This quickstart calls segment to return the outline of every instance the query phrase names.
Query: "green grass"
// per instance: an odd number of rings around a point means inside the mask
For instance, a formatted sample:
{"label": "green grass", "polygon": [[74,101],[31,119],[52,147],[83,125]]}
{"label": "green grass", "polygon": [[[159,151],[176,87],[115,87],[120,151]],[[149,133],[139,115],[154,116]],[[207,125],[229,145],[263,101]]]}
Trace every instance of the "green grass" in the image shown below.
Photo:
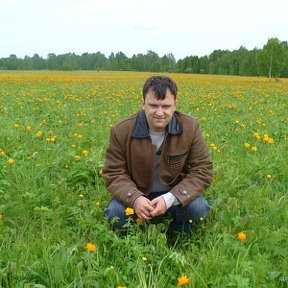
{"label": "green grass", "polygon": [[[104,217],[104,210],[110,198],[101,175],[111,125],[141,108],[141,86],[149,73],[108,73],[0,72],[0,287],[116,287],[120,286],[146,288],[177,287],[177,278],[186,275],[190,281],[184,287],[288,287],[287,241],[288,229],[287,185],[288,181],[287,80],[273,82],[260,78],[183,75],[172,75],[179,87],[178,109],[199,119],[214,163],[214,182],[205,194],[214,210],[189,239],[180,239],[175,247],[168,246],[166,240],[167,223],[134,226],[129,224],[127,233],[112,230]],[[96,245],[96,251],[90,253],[85,247],[88,242]],[[247,240],[239,241],[236,237],[239,232],[246,232]],[[42,137],[35,136],[37,130],[44,133]],[[56,142],[46,140],[56,135]],[[270,144],[265,140],[268,136],[274,141]],[[15,163],[9,164],[8,159],[14,159]],[[89,152],[86,157],[83,149]],[[259,139],[254,136],[257,131]]]}

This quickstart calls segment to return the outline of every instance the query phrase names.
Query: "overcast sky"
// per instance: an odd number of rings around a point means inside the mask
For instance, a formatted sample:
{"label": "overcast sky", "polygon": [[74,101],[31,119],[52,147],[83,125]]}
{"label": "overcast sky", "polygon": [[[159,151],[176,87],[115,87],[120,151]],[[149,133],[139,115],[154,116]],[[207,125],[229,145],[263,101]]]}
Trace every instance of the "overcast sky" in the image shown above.
{"label": "overcast sky", "polygon": [[171,52],[178,59],[193,55],[202,56],[211,54],[216,49],[233,51],[243,46],[249,50],[263,47],[267,42],[269,38],[276,37],[281,41],[288,41],[288,0],[172,0],[52,0],[0,0],[0,58],[14,54],[18,57],[32,56],[36,53],[45,58],[49,53],[62,54],[70,52],[80,55],[85,52],[92,53],[100,51],[108,57],[112,52],[116,53],[120,51],[131,57],[135,54],[141,53],[146,54],[148,50],[154,51],[161,57]]}

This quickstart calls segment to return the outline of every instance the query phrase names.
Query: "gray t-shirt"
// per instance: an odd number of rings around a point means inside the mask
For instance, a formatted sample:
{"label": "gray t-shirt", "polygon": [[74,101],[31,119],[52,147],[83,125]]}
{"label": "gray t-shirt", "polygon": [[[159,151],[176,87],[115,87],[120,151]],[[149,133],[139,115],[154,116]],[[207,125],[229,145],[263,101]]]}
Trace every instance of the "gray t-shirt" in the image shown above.
{"label": "gray t-shirt", "polygon": [[164,140],[165,135],[165,131],[161,132],[156,132],[149,130],[149,132],[152,142],[152,144],[157,146],[156,160],[154,166],[154,176],[153,180],[152,193],[155,192],[168,192],[173,187],[163,184],[160,180],[159,171],[159,167],[161,154],[162,144]]}
{"label": "gray t-shirt", "polygon": [[154,166],[154,176],[153,180],[152,193],[158,192],[162,192],[165,194],[161,195],[164,199],[166,204],[167,209],[171,207],[173,205],[179,205],[180,203],[179,201],[170,191],[172,187],[168,185],[163,184],[160,180],[159,171],[159,167],[161,154],[162,146],[165,136],[165,131],[161,132],[157,132],[149,130],[149,132],[152,142],[152,144],[157,146],[156,160]]}

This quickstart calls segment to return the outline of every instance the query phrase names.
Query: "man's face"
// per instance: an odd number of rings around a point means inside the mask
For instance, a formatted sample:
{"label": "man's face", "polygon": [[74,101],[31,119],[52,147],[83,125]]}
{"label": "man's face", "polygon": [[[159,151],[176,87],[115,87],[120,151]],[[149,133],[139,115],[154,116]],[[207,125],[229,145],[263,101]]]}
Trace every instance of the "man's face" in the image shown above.
{"label": "man's face", "polygon": [[149,129],[155,132],[159,132],[164,131],[167,126],[171,120],[174,112],[176,108],[176,102],[174,99],[174,97],[167,88],[166,97],[162,100],[158,100],[155,95],[154,91],[149,90],[143,102],[143,106],[149,127]]}

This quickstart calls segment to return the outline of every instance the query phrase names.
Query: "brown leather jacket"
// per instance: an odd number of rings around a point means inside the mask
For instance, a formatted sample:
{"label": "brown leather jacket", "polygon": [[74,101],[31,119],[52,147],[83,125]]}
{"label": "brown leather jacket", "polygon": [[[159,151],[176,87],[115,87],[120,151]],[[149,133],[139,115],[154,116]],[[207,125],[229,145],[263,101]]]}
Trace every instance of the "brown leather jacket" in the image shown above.
{"label": "brown leather jacket", "polygon": [[[114,126],[111,130],[110,141],[106,154],[106,163],[103,171],[103,175],[108,191],[112,193],[113,198],[117,199],[122,202],[125,206],[132,207],[136,198],[143,194],[147,195],[151,192],[153,175],[154,161],[156,157],[156,146],[152,145],[146,119],[145,113],[142,109],[140,112],[126,119]],[[203,193],[206,188],[211,184],[212,178],[212,162],[210,161],[209,154],[198,123],[196,119],[187,115],[175,111],[172,119],[167,128],[167,132],[163,143],[160,161],[160,178],[163,183],[174,187],[169,191],[174,194],[184,206]]]}

